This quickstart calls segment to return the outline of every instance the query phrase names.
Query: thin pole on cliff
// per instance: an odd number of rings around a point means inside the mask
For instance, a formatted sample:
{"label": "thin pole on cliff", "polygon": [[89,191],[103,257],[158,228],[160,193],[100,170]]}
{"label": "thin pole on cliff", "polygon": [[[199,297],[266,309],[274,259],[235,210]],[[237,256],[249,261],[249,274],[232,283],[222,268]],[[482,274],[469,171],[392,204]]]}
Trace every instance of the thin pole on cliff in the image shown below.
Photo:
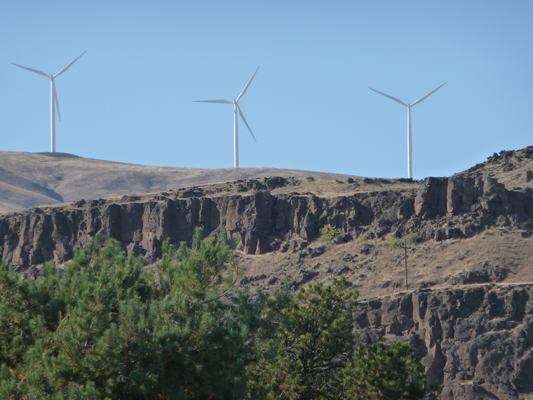
{"label": "thin pole on cliff", "polygon": [[404,258],[405,262],[405,281],[406,291],[410,290],[409,289],[408,282],[408,277],[407,258],[407,241],[408,240],[404,239],[404,248],[405,254]]}

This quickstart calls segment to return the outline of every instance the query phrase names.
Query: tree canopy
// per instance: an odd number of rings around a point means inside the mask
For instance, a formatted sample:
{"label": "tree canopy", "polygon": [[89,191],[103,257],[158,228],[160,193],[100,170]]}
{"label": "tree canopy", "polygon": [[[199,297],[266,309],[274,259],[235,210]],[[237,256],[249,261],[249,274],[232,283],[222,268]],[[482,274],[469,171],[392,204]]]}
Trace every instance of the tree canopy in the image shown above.
{"label": "tree canopy", "polygon": [[314,284],[293,295],[289,289],[279,290],[271,296],[235,289],[242,273],[223,229],[215,238],[206,240],[198,228],[189,247],[183,242],[177,251],[168,241],[164,242],[162,260],[152,269],[145,269],[143,259],[125,255],[116,241],[110,240],[105,247],[100,246],[98,237],[83,249],[76,249],[74,259],[62,269],[51,263],[44,265],[42,277],[23,279],[10,267],[2,266],[0,273],[0,398],[7,399],[339,399],[421,399],[424,395],[424,369],[407,345],[382,342],[369,348],[358,346],[353,333],[354,323],[351,311],[356,302],[357,292],[349,290],[345,279],[336,280],[330,285]]}

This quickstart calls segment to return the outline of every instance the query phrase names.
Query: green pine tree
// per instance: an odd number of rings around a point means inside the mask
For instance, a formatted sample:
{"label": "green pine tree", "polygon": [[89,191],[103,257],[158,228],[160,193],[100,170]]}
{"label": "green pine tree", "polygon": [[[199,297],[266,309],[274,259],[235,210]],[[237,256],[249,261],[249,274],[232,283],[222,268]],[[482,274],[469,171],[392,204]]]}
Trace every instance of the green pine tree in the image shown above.
{"label": "green pine tree", "polygon": [[343,371],[345,379],[343,383],[346,389],[345,400],[411,400],[422,399],[426,393],[424,387],[426,383],[424,365],[414,356],[413,351],[408,345],[400,341],[393,343],[388,342],[384,339],[368,348],[361,346],[356,350],[352,362],[348,363]]}
{"label": "green pine tree", "polygon": [[0,397],[6,399],[105,399],[216,399],[243,398],[245,391],[246,341],[249,335],[228,296],[240,275],[223,231],[213,240],[203,241],[201,230],[196,230],[191,249],[182,244],[177,254],[167,241],[163,247],[163,260],[154,272],[145,271],[142,259],[124,256],[118,242],[111,240],[103,250],[96,241],[83,250],[77,250],[73,260],[63,271],[51,264],[45,265],[43,278],[22,281],[12,269],[3,269],[0,275]]}
{"label": "green pine tree", "polygon": [[296,297],[288,302],[280,292],[267,303],[266,313],[272,313],[270,317],[275,329],[273,334],[267,331],[264,336],[259,338],[256,347],[257,360],[249,366],[249,399],[342,399],[342,372],[355,343],[352,332],[354,325],[352,310],[356,302],[357,291],[347,290],[348,282],[343,277],[326,287],[320,283],[311,285],[306,289],[301,288]]}
{"label": "green pine tree", "polygon": [[243,272],[237,263],[224,229],[213,239],[204,240],[202,230],[197,229],[190,247],[183,243],[175,250],[168,240],[163,243],[161,262],[151,270],[145,270],[143,259],[124,255],[118,242],[110,240],[105,247],[100,247],[99,236],[83,249],[76,249],[74,259],[63,270],[51,263],[44,265],[43,277],[23,279],[13,269],[2,264],[0,271],[0,399],[132,399],[174,399],[179,400],[214,399],[420,399],[424,392],[424,369],[407,345],[383,343],[367,348],[357,346],[353,333],[354,323],[352,312],[358,293],[348,289],[347,279],[334,280],[331,285],[313,284],[294,295],[286,288],[269,297],[259,292],[253,295],[246,290],[236,291],[235,287]]}

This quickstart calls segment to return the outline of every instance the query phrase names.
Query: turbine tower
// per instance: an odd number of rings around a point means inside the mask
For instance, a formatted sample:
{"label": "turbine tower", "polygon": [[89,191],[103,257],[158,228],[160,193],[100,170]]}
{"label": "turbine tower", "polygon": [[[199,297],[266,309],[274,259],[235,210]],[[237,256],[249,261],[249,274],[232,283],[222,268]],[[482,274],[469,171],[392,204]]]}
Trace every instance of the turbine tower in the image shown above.
{"label": "turbine tower", "polygon": [[414,105],[418,104],[424,100],[447,83],[446,81],[445,83],[413,103],[407,104],[400,100],[396,98],[376,90],[371,88],[368,88],[403,105],[407,107],[408,112],[407,117],[407,125],[408,125],[407,129],[408,137],[407,135],[408,147],[407,145],[408,151],[408,178],[412,180],[412,144],[411,121],[411,109]]}
{"label": "turbine tower", "polygon": [[58,102],[57,94],[55,84],[55,78],[56,78],[63,73],[83,55],[87,50],[84,52],[73,61],[57,73],[54,75],[48,75],[43,72],[16,64],[12,63],[14,65],[38,74],[50,79],[51,81],[51,152],[54,153],[55,151],[55,106],[57,106],[57,110],[60,122],[61,121],[60,112]]}
{"label": "turbine tower", "polygon": [[238,119],[237,114],[238,112],[247,127],[255,141],[257,141],[250,128],[243,114],[239,105],[238,106],[238,101],[243,97],[256,74],[259,68],[258,67],[251,78],[246,85],[238,97],[234,101],[222,100],[195,101],[194,102],[216,103],[229,104],[234,104],[234,168],[239,168],[238,142]]}

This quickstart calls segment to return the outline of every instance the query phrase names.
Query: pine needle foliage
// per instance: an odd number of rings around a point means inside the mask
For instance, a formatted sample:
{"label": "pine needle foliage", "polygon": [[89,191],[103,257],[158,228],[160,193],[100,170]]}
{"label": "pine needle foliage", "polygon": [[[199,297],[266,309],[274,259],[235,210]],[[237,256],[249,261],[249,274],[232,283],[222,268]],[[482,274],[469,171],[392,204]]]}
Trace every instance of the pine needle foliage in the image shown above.
{"label": "pine needle foliage", "polygon": [[106,247],[100,248],[98,238],[84,249],[77,249],[73,260],[63,271],[49,263],[44,268],[44,277],[22,281],[12,268],[2,268],[0,279],[0,399],[221,399],[244,398],[247,331],[243,329],[242,317],[236,318],[235,307],[225,298],[241,275],[223,231],[213,240],[203,240],[202,231],[196,230],[191,249],[183,243],[176,253],[168,241],[163,245],[163,260],[153,272],[144,271],[143,259],[125,256],[118,242],[110,240]]}
{"label": "pine needle foliage", "polygon": [[411,400],[424,398],[425,392],[424,387],[426,383],[424,367],[414,355],[412,349],[406,344],[400,341],[395,343],[387,342],[385,338],[369,348],[360,347],[356,350],[352,362],[348,363],[343,371],[344,377],[343,385],[346,389],[345,400]]}
{"label": "pine needle foliage", "polygon": [[[412,348],[402,342],[392,343],[382,341],[369,347],[361,344],[353,333],[354,321],[352,311],[357,303],[358,291],[349,290],[349,285],[345,278],[333,279],[333,283],[325,287],[322,283],[312,284],[306,289],[301,288],[294,298],[283,291],[278,291],[266,303],[262,309],[264,321],[271,321],[259,329],[254,349],[255,358],[248,368],[248,399],[274,400],[324,400],[328,399],[365,400],[421,400],[426,394],[424,365],[414,356]],[[438,383],[432,390],[439,389]]]}
{"label": "pine needle foliage", "polygon": [[257,360],[249,367],[249,399],[340,399],[344,390],[342,384],[342,370],[348,359],[348,354],[353,350],[355,342],[352,332],[354,324],[352,310],[356,303],[357,291],[347,290],[348,283],[343,277],[326,287],[321,283],[311,285],[306,289],[301,288],[295,299],[288,300],[279,293],[268,301],[266,311],[274,315],[277,328],[272,336],[265,335],[256,345]]}
{"label": "pine needle foliage", "polygon": [[202,229],[197,229],[190,247],[182,242],[177,251],[167,239],[162,246],[162,258],[155,268],[146,270],[143,259],[125,255],[117,241],[111,240],[102,248],[99,235],[83,249],[76,248],[74,259],[63,270],[51,263],[44,265],[42,277],[23,279],[11,268],[2,264],[0,270],[0,398],[18,400],[127,399],[131,400],[276,399],[306,400],[321,399],[420,399],[424,392],[423,368],[406,345],[379,344],[371,348],[359,347],[353,334],[354,322],[352,311],[358,297],[344,277],[326,286],[320,283],[299,290],[295,296],[287,286],[269,297],[260,292],[252,296],[248,290],[234,290],[242,275],[224,228],[214,239],[204,240]]}

